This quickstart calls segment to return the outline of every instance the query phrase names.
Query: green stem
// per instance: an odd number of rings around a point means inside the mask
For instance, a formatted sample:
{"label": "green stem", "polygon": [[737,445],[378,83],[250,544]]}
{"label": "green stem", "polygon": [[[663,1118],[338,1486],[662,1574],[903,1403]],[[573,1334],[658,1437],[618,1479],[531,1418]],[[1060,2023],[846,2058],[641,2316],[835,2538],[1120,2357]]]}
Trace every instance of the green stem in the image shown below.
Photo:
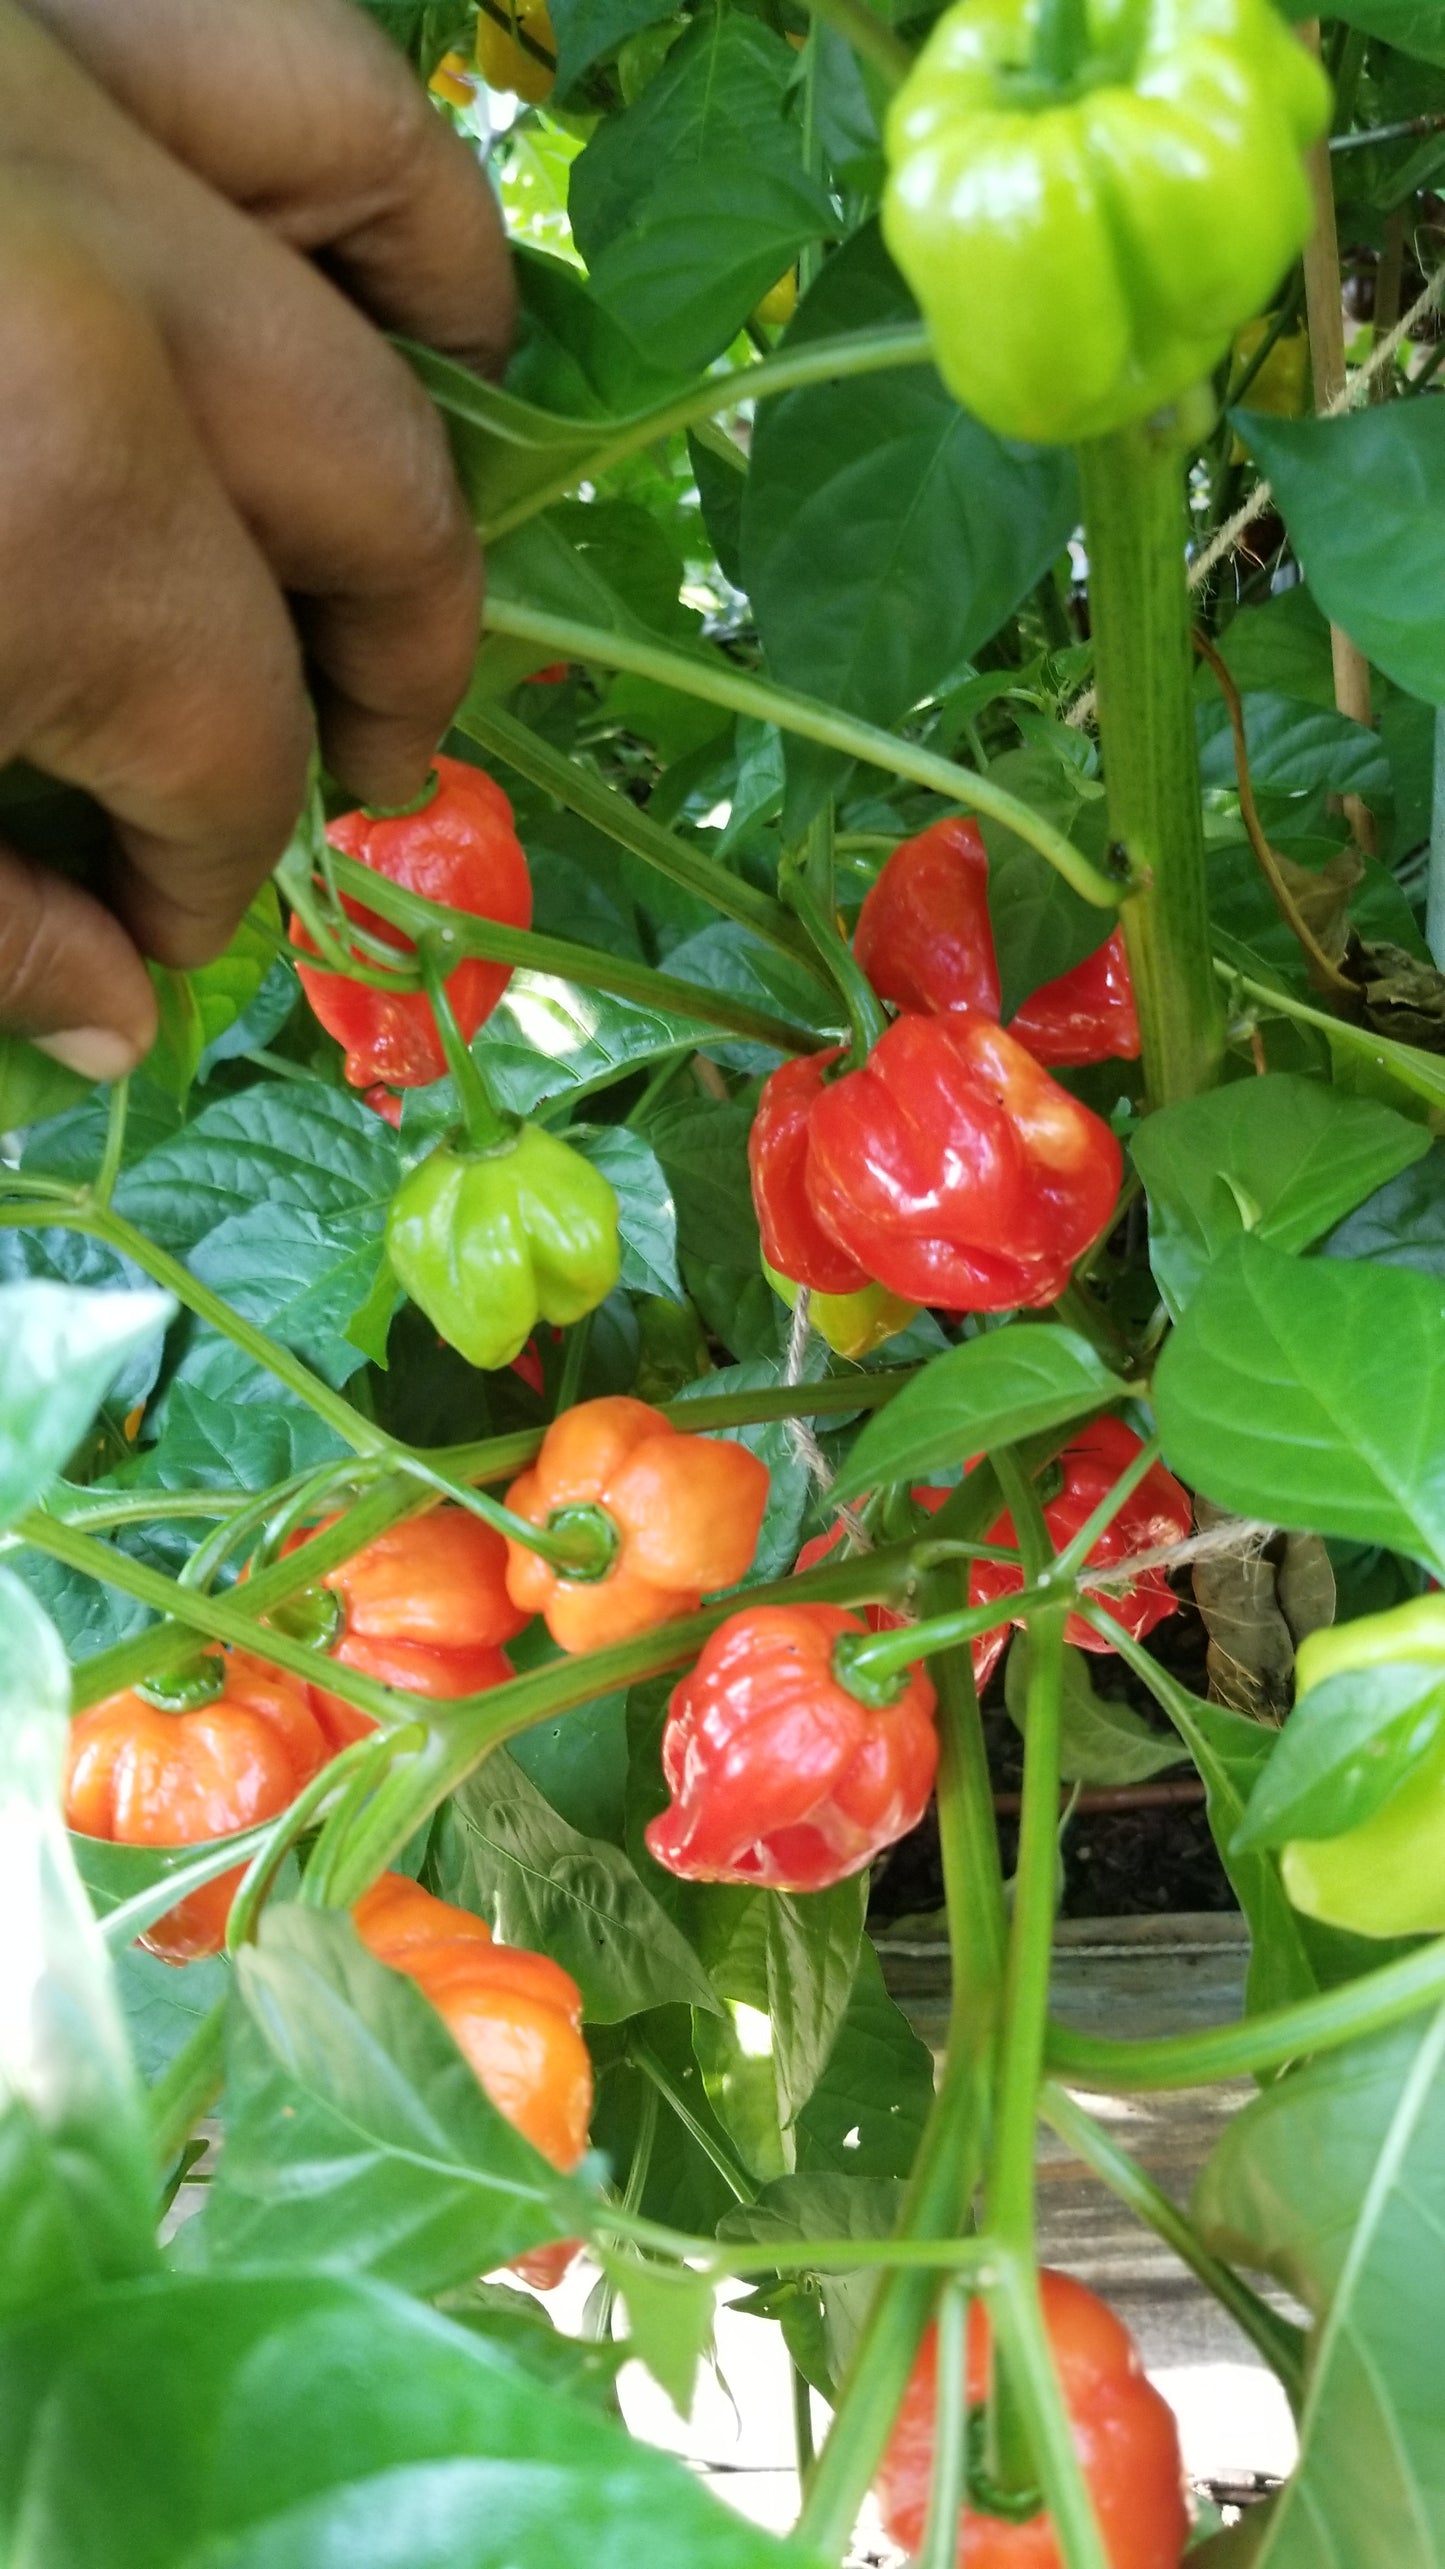
{"label": "green stem", "polygon": [[990,2315],[1009,2376],[1027,2406],[1034,2460],[1065,2569],[1110,2569],[1080,2462],[1043,2319],[1036,2269],[1031,2258],[1000,2248],[997,2279],[989,2293]]}
{"label": "green stem", "polygon": [[628,2058],[661,2098],[706,2157],[739,2203],[752,2204],[757,2200],[757,2189],[741,2166],[692,2111],[648,2045],[635,2039],[628,2045]]}
{"label": "green stem", "polygon": [[1142,1445],[1139,1452],[1057,1556],[1055,1567],[1058,1577],[1073,1578],[1085,1568],[1095,1547],[1121,1509],[1159,1459],[1161,1445],[1156,1437]]}
{"label": "green stem", "polygon": [[843,715],[820,701],[741,674],[720,656],[655,644],[493,594],[488,598],[487,621],[491,630],[536,643],[562,657],[627,670],[694,697],[761,720],[936,791],[953,803],[996,819],[1040,853],[1086,902],[1104,911],[1118,908],[1125,885],[1109,882],[1051,822],[993,781],[885,730]]}
{"label": "green stem", "polygon": [[[881,1408],[918,1375],[918,1367],[828,1377],[811,1384],[790,1385],[781,1383],[738,1393],[705,1394],[660,1404],[660,1414],[681,1430],[700,1434],[793,1417],[819,1417]],[[518,1431],[514,1436],[436,1450],[428,1459],[461,1480],[498,1479],[518,1473],[536,1454],[543,1430]]]}
{"label": "green stem", "polygon": [[811,2407],[811,2384],[795,2363],[791,2368],[795,2460],[800,2485],[805,2484],[813,2467],[816,2456]]}
{"label": "green stem", "polygon": [[959,2548],[959,2516],[965,2490],[968,2420],[966,2393],[966,2360],[968,2297],[965,2285],[952,2280],[942,2289],[937,2322],[936,2387],[931,2486],[927,2519],[915,2569],[955,2569]]}
{"label": "green stem", "polygon": [[1192,2222],[1154,2180],[1067,2091],[1050,2080],[1041,2090],[1040,2105],[1044,2119],[1121,2202],[1161,2239],[1231,2315],[1280,2380],[1297,2415],[1304,2396],[1305,2342],[1302,2330],[1274,2311],[1225,2261],[1212,2255]]}
{"label": "green stem", "polygon": [[[488,544],[525,521],[586,479],[597,481],[624,460],[703,420],[721,416],[745,404],[814,384],[838,381],[895,368],[928,365],[932,360],[928,332],[918,324],[893,325],[787,347],[756,363],[703,377],[658,408],[632,417],[583,455],[574,451],[549,479],[538,483],[478,527]],[[908,56],[882,23],[873,19],[880,48],[899,47],[883,76],[895,81],[908,66]],[[426,352],[408,348],[408,357],[426,375]],[[442,396],[453,392],[454,369],[447,367]],[[863,0],[852,1],[872,21]],[[543,414],[550,429],[556,425],[551,414]],[[576,423],[579,427],[596,428],[598,423]],[[848,8],[850,0],[836,0],[839,7]]]}
{"label": "green stem", "polygon": [[851,1029],[849,1067],[860,1067],[888,1026],[887,1014],[836,925],[830,909],[825,907],[800,871],[786,872],[781,883],[785,900],[802,923],[841,996]]}
{"label": "green stem", "polygon": [[1054,1610],[1061,1602],[1073,1603],[1072,1594],[1052,1575],[1046,1580],[976,1606],[962,1608],[865,1639],[844,1638],[836,1647],[833,1664],[841,1682],[864,1701],[887,1702],[891,1682],[926,1655],[962,1647],[975,1638],[1013,1620]]}
{"label": "green stem", "polygon": [[127,1077],[114,1083],[109,1093],[106,1134],[101,1162],[90,1191],[93,1203],[101,1211],[108,1209],[122,1164],[128,1116],[130,1081]]}
{"label": "green stem", "polygon": [[524,724],[486,699],[467,699],[456,719],[458,730],[675,884],[693,893],[802,965],[824,987],[828,986],[798,926],[777,901],[753,887],[646,815],[629,797],[605,782],[593,767],[558,750]]}
{"label": "green stem", "polygon": [[1067,95],[1090,44],[1086,0],[1039,0],[1035,29],[1032,66],[1046,87]]}
{"label": "green stem", "polygon": [[1211,966],[1201,796],[1193,701],[1189,603],[1184,560],[1183,442],[1172,417],[1164,423],[1140,423],[1080,447],[1091,615],[1110,826],[1133,884],[1120,909],[1141,1025],[1146,1088],[1156,1108],[1193,1094],[1218,1080],[1223,1059],[1223,1016]]}
{"label": "green stem", "polygon": [[[1003,1951],[1003,1903],[991,1787],[972,1673],[966,1653],[952,1653],[937,1661],[939,1738],[938,1811],[951,1951],[952,1991],[948,2037],[940,2085],[920,2144],[894,2248],[963,2229],[982,2164]],[[941,2258],[930,2265],[897,2268],[880,2283],[840,2392],[833,2423],[811,2481],[797,2530],[824,2558],[842,2558],[894,2421],[932,2305]],[[977,2242],[959,2240],[959,2265],[976,2262]],[[926,1600],[934,1603],[938,1591],[930,1580]]]}
{"label": "green stem", "polygon": [[450,908],[375,874],[340,853],[334,859],[339,880],[354,894],[362,889],[375,911],[406,930],[422,949],[428,939],[445,938],[443,971],[449,975],[464,957],[473,956],[553,976],[695,1021],[700,1036],[716,1029],[740,1034],[790,1053],[817,1048],[825,1038],[808,1029],[722,993],[589,946],[507,926]]}
{"label": "green stem", "polygon": [[417,940],[424,985],[462,1115],[469,1151],[483,1156],[505,1149],[514,1139],[518,1126],[498,1111],[482,1073],[462,1035],[446,987],[446,975],[462,958],[448,929],[429,902],[424,905],[428,924],[423,926]]}
{"label": "green stem", "polygon": [[162,2171],[169,2169],[201,2116],[206,2112],[221,2088],[224,2064],[224,2030],[228,1999],[221,1997],[213,2005],[149,2091],[148,2102],[154,2155]]}
{"label": "green stem", "polygon": [[592,1314],[588,1313],[573,1325],[567,1334],[563,1364],[554,1411],[554,1417],[561,1417],[578,1399],[591,1333]]}

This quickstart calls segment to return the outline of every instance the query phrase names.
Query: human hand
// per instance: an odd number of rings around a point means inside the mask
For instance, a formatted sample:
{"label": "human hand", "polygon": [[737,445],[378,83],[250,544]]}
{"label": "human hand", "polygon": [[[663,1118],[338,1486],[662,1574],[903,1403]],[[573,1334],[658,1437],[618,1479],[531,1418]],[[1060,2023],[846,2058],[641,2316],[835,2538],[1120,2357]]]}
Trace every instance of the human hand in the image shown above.
{"label": "human hand", "polygon": [[314,700],[327,764],[358,801],[400,803],[417,791],[470,670],[479,610],[479,561],[436,415],[378,322],[495,371],[509,341],[514,304],[500,221],[486,179],[376,28],[346,0],[126,0],[124,11],[82,0],[0,0],[0,339],[8,352],[5,420],[0,429],[0,763],[19,756],[96,796],[114,824],[113,906],[0,847],[0,1024],[31,1035],[91,1077],[118,1077],[150,1044],[155,1009],[139,951],[184,967],[216,954],[287,840],[302,798]]}

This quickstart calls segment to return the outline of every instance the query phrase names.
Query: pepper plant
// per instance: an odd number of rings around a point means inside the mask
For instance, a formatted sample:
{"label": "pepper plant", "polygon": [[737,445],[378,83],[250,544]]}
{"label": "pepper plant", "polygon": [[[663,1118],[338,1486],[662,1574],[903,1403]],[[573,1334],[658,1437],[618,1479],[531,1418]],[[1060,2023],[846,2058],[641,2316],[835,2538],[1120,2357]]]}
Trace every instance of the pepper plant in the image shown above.
{"label": "pepper plant", "polygon": [[[7,1956],[0,2053],[0,2552],[27,2569],[473,2569],[669,2558],[690,2569],[841,2563],[868,2492],[925,2568],[1176,2569],[1178,2561],[1404,2569],[1445,2561],[1445,1807],[1445,1155],[1445,401],[1440,392],[1445,33],[1418,0],[1346,0],[1320,29],[1256,0],[962,0],[935,21],[905,1],[375,0],[436,102],[490,157],[515,233],[523,322],[504,384],[407,351],[445,417],[490,566],[475,672],[429,794],[408,813],[344,814],[321,774],[278,875],[219,964],[159,981],[163,1036],[129,1085],[94,1091],[17,1041],[0,1046],[0,1793]],[[1050,2017],[1050,1944],[1073,1844],[1060,1790],[1174,1768],[1193,1768],[1252,1953],[1239,2021],[1137,2042]],[[1233,2529],[1185,2505],[1175,2427],[1116,2317],[1038,2258],[1034,2163],[1043,2124],[1222,2302],[1296,2412],[1298,2470]],[[625,2432],[616,2378],[629,2354],[687,2411],[723,2289],[783,2336],[797,2385],[799,2525],[776,2539]],[[900,1841],[938,1869],[952,2002],[937,2064],[889,1995],[874,1939]],[[1096,2100],[1256,2078],[1185,2205],[1128,2154]],[[61,859],[89,816],[43,778],[0,776],[6,833]],[[1025,1744],[1016,1866],[1004,1880],[989,1746],[1010,1714]],[[545,2298],[584,2251],[595,2279],[579,2327]]]}

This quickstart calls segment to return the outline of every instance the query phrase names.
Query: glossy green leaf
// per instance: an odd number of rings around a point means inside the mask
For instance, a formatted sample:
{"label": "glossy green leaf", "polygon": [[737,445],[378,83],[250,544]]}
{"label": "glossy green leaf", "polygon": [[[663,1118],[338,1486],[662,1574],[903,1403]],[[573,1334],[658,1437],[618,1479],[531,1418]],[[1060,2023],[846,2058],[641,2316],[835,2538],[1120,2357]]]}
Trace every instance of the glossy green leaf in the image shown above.
{"label": "glossy green leaf", "polygon": [[70,1682],[59,1638],[29,1594],[7,1571],[0,1570],[0,1867],[7,1927],[4,2004],[0,2012],[0,2311],[5,2318],[33,2303],[148,2270],[155,2262],[153,2178],[141,2094],[126,2045],[107,1961],[67,1844],[60,1808]]}
{"label": "glossy green leaf", "polygon": [[[1328,14],[1381,38],[1387,43],[1428,62],[1445,64],[1445,30],[1437,0],[1336,0]],[[1287,14],[1297,20],[1315,15],[1309,0],[1286,0]]]}
{"label": "glossy green leaf", "polygon": [[679,2415],[686,2418],[692,2406],[701,2358],[712,2334],[717,2289],[712,2279],[685,2266],[667,2265],[618,2249],[603,2252],[601,2263],[609,2281],[624,2299],[631,2350],[664,2389]]}
{"label": "glossy green leaf", "polygon": [[647,2009],[678,2001],[711,2009],[718,2004],[698,1957],[642,1882],[625,1853],[602,1840],[586,1837],[562,1820],[505,1750],[497,1750],[446,1804],[439,1823],[432,1856],[444,1895],[488,1917],[504,1941],[546,1952],[573,1976],[582,1990],[586,2017],[594,2023],[611,2024]]}
{"label": "glossy green leaf", "polygon": [[641,1133],[621,1125],[581,1126],[567,1128],[567,1143],[606,1177],[617,1195],[622,1258],[620,1282],[627,1291],[681,1300],[682,1290],[677,1267],[676,1214],[668,1182],[652,1147]]}
{"label": "glossy green leaf", "polygon": [[935,2091],[932,2055],[886,1988],[877,1952],[865,1934],[848,2003],[824,2069],[794,2128],[797,2172],[840,2172],[852,2179],[901,2179],[910,2172]]}
{"label": "glossy green leaf", "polygon": [[1381,1186],[1339,1225],[1322,1244],[1324,1255],[1348,1259],[1367,1259],[1385,1265],[1409,1267],[1428,1275],[1445,1276],[1445,1148],[1437,1142],[1415,1163]]}
{"label": "glossy green leaf", "polygon": [[1437,2013],[1365,2042],[1326,2054],[1276,2082],[1229,2124],[1198,2183],[1194,2208],[1211,2244],[1228,2256],[1265,2268],[1308,2306],[1314,2318],[1298,2468],[1279,2496],[1257,2559],[1259,2569],[1317,2569],[1324,2560],[1357,2569],[1434,2569],[1445,2556],[1445,2430],[1430,2360],[1445,2283],[1445,2015]]}
{"label": "glossy green leaf", "polygon": [[[374,1293],[382,1252],[382,1214],[326,1214],[266,1203],[233,1216],[216,1227],[191,1253],[191,1270],[237,1312],[304,1359],[333,1387],[342,1387],[367,1359],[348,1331]],[[222,1386],[208,1349],[183,1359],[180,1377],[217,1392]],[[227,1372],[238,1360],[229,1346],[222,1361]]]}
{"label": "glossy green leaf", "polygon": [[[1180,1764],[1186,1754],[1178,1740],[1147,1725],[1126,1699],[1098,1692],[1094,1671],[1102,1677],[1109,1663],[1067,1646],[1064,1655],[1060,1771],[1065,1781],[1107,1788],[1141,1782]],[[1029,1637],[1026,1630],[1013,1637],[1005,1668],[1005,1689],[1008,1711],[1020,1733],[1026,1735],[1025,1709],[1029,1669]]]}
{"label": "glossy green leaf", "polygon": [[[719,2225],[720,2238],[794,2246],[805,2240],[883,2239],[896,2229],[902,2210],[903,2186],[869,2175],[812,2174],[783,2177],[765,2188],[756,2203],[735,2208]],[[862,2324],[877,2287],[879,2269],[823,2269],[763,2289],[766,2313],[779,2319],[793,2359],[808,2381],[827,2399],[836,2398],[838,2384],[855,2350]]]}
{"label": "glossy green leaf", "polygon": [[1435,1743],[1445,1722],[1445,1674],[1438,1664],[1401,1660],[1392,1664],[1347,1670],[1321,1682],[1299,1698],[1255,1786],[1237,1839],[1240,1846],[1281,1846],[1292,1838],[1329,1838],[1352,1828],[1379,1810]]}
{"label": "glossy green leaf", "polygon": [[174,1139],[163,1142],[124,1174],[116,1191],[116,1209],[162,1245],[183,1256],[225,1223],[262,1206],[320,1221],[379,1219],[399,1181],[397,1137],[357,1096],[317,1080],[258,1083],[209,1105]]}
{"label": "glossy green leaf", "polygon": [[686,2560],[690,2569],[818,2569],[812,2555],[730,2514],[675,2460],[631,2441],[615,2423],[554,2392],[484,2339],[376,2284],[320,2277],[165,2278],[77,2300],[0,2339],[0,2554],[73,2569],[193,2569],[203,2559],[231,2569],[379,2569],[635,2569],[640,2556]]}
{"label": "glossy green leaf", "polygon": [[291,2263],[345,2273],[368,2272],[421,2294],[462,2280],[528,2248],[573,2232],[587,2220],[587,2202],[492,2105],[434,2008],[408,1978],[381,1965],[363,1948],[349,1920],[290,1905],[267,1910],[259,1943],[241,1954],[228,2024],[226,2144],[198,2234],[210,2262],[229,2266]]}
{"label": "glossy green leaf", "polygon": [[781,2123],[786,2127],[794,2123],[813,2095],[826,2068],[847,2013],[857,1973],[867,1895],[867,1874],[858,1874],[826,1890],[809,1893],[779,1893],[766,1897],[766,1972],[769,2015],[773,2031],[773,2064]]}
{"label": "glossy green leaf", "polygon": [[[1106,916],[1080,898],[1036,849],[992,818],[980,822],[989,857],[988,903],[999,966],[1002,1010],[1006,1021],[1036,988],[1076,966],[1102,943],[1109,924]],[[1097,862],[1103,861],[1109,835],[1103,797],[1096,783],[1090,793],[1081,780],[1046,749],[1037,745],[1003,753],[989,769],[995,781],[1066,833]]]}
{"label": "glossy green leaf", "polygon": [[0,1342],[5,1349],[0,1374],[0,1524],[9,1524],[34,1502],[78,1445],[96,1410],[128,1359],[157,1340],[176,1310],[171,1297],[157,1292],[88,1292],[37,1280],[0,1286]]}
{"label": "glossy green leaf", "polygon": [[[1332,709],[1306,707],[1290,697],[1250,691],[1242,699],[1250,777],[1255,791],[1303,795],[1325,790],[1377,798],[1390,792],[1390,771],[1384,747],[1377,732]],[[1206,788],[1236,790],[1237,776],[1232,730],[1225,706],[1218,702],[1199,707],[1198,725],[1201,751],[1201,781]]]}
{"label": "glossy green leaf", "polygon": [[1330,1259],[1296,1260],[1247,1236],[1218,1256],[1165,1349],[1155,1376],[1155,1406],[1166,1459],[1187,1483],[1239,1514],[1402,1550],[1445,1571],[1445,1378],[1438,1364],[1442,1308],[1438,1283],[1409,1271]]}
{"label": "glossy green leaf", "polygon": [[989,1332],[936,1358],[863,1428],[837,1481],[836,1496],[847,1499],[884,1483],[920,1478],[939,1466],[955,1466],[991,1446],[1011,1443],[1081,1418],[1122,1396],[1123,1386],[1085,1339],[1069,1328],[1047,1324]]}
{"label": "glossy green leaf", "polygon": [[1330,421],[1269,419],[1247,411],[1237,415],[1241,434],[1273,484],[1277,500],[1308,583],[1319,605],[1396,684],[1436,704],[1445,703],[1445,408],[1436,400],[1385,403]]}
{"label": "glossy green leaf", "polygon": [[1383,1105],[1339,1095],[1322,1081],[1278,1072],[1228,1085],[1166,1108],[1143,1121],[1133,1141],[1135,1165],[1150,1198],[1150,1264],[1172,1315],[1179,1317],[1218,1251],[1246,1231],[1282,1250],[1304,1249],[1381,1184],[1424,1157],[1431,1147],[1428,1132]]}

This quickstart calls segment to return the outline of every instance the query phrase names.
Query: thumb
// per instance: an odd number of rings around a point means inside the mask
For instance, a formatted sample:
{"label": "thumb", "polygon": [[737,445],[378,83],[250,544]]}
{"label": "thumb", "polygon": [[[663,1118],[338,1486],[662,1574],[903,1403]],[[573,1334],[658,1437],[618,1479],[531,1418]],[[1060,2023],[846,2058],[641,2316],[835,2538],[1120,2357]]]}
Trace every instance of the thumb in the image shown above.
{"label": "thumb", "polygon": [[65,877],[0,843],[0,1031],[30,1038],[61,1064],[92,1080],[114,1081],[130,1072],[152,1046],[158,1025],[155,998],[142,960],[120,924],[102,904]]}

